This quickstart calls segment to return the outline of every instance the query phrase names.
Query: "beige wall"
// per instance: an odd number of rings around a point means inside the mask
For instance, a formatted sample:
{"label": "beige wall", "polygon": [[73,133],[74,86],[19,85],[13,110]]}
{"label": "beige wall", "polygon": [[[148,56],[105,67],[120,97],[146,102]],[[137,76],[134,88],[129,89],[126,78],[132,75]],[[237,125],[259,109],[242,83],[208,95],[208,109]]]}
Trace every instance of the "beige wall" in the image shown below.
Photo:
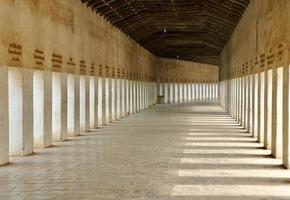
{"label": "beige wall", "polygon": [[265,70],[267,68],[278,67],[287,63],[288,65],[289,40],[290,4],[290,0],[252,0],[244,15],[224,49],[221,55],[221,61],[220,80],[225,80],[231,78]]}
{"label": "beige wall", "polygon": [[[51,69],[52,66],[54,71],[65,71],[79,73],[86,73],[99,74],[103,76],[118,76],[128,78],[132,78],[142,80],[154,80],[154,67],[161,67],[161,71],[169,65],[169,68],[176,71],[177,67],[186,65],[178,69],[179,71],[186,70],[186,74],[190,71],[188,63],[175,61],[170,63],[161,61],[134,41],[108,23],[101,17],[78,0],[0,0],[0,65],[5,65],[23,67],[32,67],[38,69]],[[199,67],[193,67],[192,74],[197,77],[196,72],[202,72],[206,69],[195,70]],[[171,68],[172,63],[176,66]],[[202,78],[208,80],[212,78]],[[195,66],[198,64],[191,64]]]}
{"label": "beige wall", "polygon": [[160,79],[161,82],[193,82],[191,83],[200,82],[208,83],[213,82],[217,82],[218,80],[218,68],[217,66],[198,63],[183,61],[171,59],[162,58],[158,58],[160,59],[156,60],[154,69],[155,71],[155,76]]}

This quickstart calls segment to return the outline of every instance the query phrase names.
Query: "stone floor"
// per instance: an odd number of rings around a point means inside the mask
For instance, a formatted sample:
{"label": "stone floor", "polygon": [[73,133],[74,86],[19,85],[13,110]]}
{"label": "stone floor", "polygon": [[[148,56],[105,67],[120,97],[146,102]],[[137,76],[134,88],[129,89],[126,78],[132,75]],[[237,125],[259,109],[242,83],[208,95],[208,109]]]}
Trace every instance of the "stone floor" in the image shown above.
{"label": "stone floor", "polygon": [[269,150],[265,150],[228,115],[218,106],[209,104],[205,105],[177,105],[173,106],[165,105],[155,107],[122,120],[87,134],[63,143],[57,144],[52,148],[37,150],[34,156],[13,159],[11,164],[0,168],[0,199],[9,200],[25,199],[30,200],[47,199],[86,200],[90,199],[111,200],[125,199],[136,200],[187,200],[191,199],[196,200],[204,199],[211,200],[239,200],[290,199],[290,172],[282,168],[281,161],[271,158]]}

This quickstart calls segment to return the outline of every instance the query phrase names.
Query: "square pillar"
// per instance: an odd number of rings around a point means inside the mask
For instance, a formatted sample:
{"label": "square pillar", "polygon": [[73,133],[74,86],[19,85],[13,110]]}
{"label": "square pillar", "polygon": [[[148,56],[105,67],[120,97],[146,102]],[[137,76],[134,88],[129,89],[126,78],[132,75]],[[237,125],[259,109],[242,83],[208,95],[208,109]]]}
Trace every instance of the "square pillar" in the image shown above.
{"label": "square pillar", "polygon": [[96,75],[94,78],[93,76],[94,82],[94,128],[98,128],[99,126],[99,79]]}
{"label": "square pillar", "polygon": [[61,75],[61,133],[60,140],[63,141],[67,140],[68,134],[68,83],[67,74],[66,72],[62,72]]}
{"label": "square pillar", "polygon": [[75,74],[74,79],[74,127],[75,131],[74,132],[74,136],[79,136],[80,134],[80,76],[79,74]]}
{"label": "square pillar", "polygon": [[9,99],[8,86],[8,67],[6,66],[0,66],[0,166],[5,164],[9,162],[9,111],[9,104],[8,97]]}
{"label": "square pillar", "polygon": [[289,125],[290,120],[289,113],[289,94],[290,96],[289,89],[289,66],[286,65],[283,70],[283,126],[282,145],[283,149],[282,151],[282,155],[283,165],[288,169],[290,169],[290,139],[289,130],[290,132]]}
{"label": "square pillar", "polygon": [[108,107],[108,113],[107,120],[109,123],[113,122],[114,108],[113,109],[114,105],[113,98],[114,93],[113,82],[114,82],[112,78],[107,78],[108,84],[108,93],[107,100],[108,104],[107,109]]}
{"label": "square pillar", "polygon": [[260,113],[260,107],[261,109],[260,102],[260,74],[258,73],[256,74],[255,75],[255,94],[256,92],[255,99],[255,108],[254,123],[255,129],[254,136],[258,138],[259,141],[260,137],[260,116],[261,118]]}
{"label": "square pillar", "polygon": [[104,122],[103,113],[103,97],[104,99],[103,92],[103,82],[104,82],[103,78],[99,76],[98,79],[98,127],[102,126],[104,124],[103,120]]}
{"label": "square pillar", "polygon": [[[276,89],[277,93],[276,100],[276,125],[275,123],[276,132],[273,132],[272,139],[272,153],[275,158],[282,158],[282,152],[283,146],[282,148],[283,142],[282,144],[283,126],[283,74],[284,72],[283,67],[279,67],[278,69],[277,67],[277,85]],[[273,68],[273,72],[274,74],[274,70]]]}
{"label": "square pillar", "polygon": [[80,101],[79,105],[80,115],[80,132],[86,132],[86,88],[87,80],[86,75],[80,75],[79,93],[79,97]]}
{"label": "square pillar", "polygon": [[274,70],[270,69],[267,72],[267,105],[266,103],[267,109],[267,133],[265,136],[264,144],[265,148],[270,150],[271,148],[271,143],[272,125],[272,114],[273,116],[272,110],[273,98],[272,93],[273,87],[272,89],[273,83],[272,81],[273,75],[272,76],[273,71]]}
{"label": "square pillar", "polygon": [[252,73],[250,76],[250,132],[253,137],[255,134],[255,97],[257,94],[255,92],[255,77]]}
{"label": "square pillar", "polygon": [[91,115],[90,113],[91,109],[92,111],[94,110],[92,106],[91,108],[90,101],[91,93],[91,89],[90,76],[88,75],[84,75],[85,82],[84,89],[84,101],[85,121],[85,127],[84,131],[87,132],[90,130]]}
{"label": "square pillar", "polygon": [[102,81],[102,105],[101,103],[102,107],[102,125],[106,125],[107,123],[107,111],[108,113],[107,106],[108,103],[107,98],[108,94],[107,96],[108,91],[107,90],[108,88],[107,83],[108,83],[105,77],[100,78]]}
{"label": "square pillar", "polygon": [[266,93],[265,76],[268,73],[262,72],[259,74],[260,78],[260,83],[259,100],[259,105],[260,107],[259,112],[260,110],[259,114],[260,124],[259,122],[260,127],[260,131],[258,135],[258,142],[264,144],[264,138],[266,130],[267,127],[265,126],[267,122],[267,120],[265,121],[267,113],[264,111],[266,111],[265,108],[266,104],[267,106],[265,91]]}
{"label": "square pillar", "polygon": [[174,103],[178,102],[177,101],[177,90],[176,83],[173,83],[172,86],[173,86],[172,90],[173,102]]}
{"label": "square pillar", "polygon": [[68,74],[67,77],[67,128],[68,136],[72,137],[73,135],[74,137],[74,74]]}
{"label": "square pillar", "polygon": [[96,108],[97,102],[96,103],[95,99],[96,94],[94,93],[98,91],[96,90],[95,89],[95,76],[89,76],[89,106],[89,110],[87,111],[89,114],[89,123],[88,130],[94,129],[97,127],[95,126],[96,120],[96,115],[97,113],[95,112],[96,110],[95,106]]}
{"label": "square pillar", "polygon": [[264,106],[263,107],[263,115],[261,116],[263,119],[263,130],[262,132],[263,136],[263,140],[262,140],[265,147],[267,147],[268,143],[269,140],[267,139],[269,138],[268,135],[268,88],[269,82],[268,73],[267,69],[264,73],[263,71],[263,77],[261,82],[263,86],[261,89],[262,91],[263,89],[262,96],[263,100],[264,98],[264,103],[260,105]]}
{"label": "square pillar", "polygon": [[33,121],[33,69],[25,68],[17,68],[11,67],[8,72],[9,82],[9,132],[10,136],[9,140],[10,156],[24,156],[29,155],[33,153],[33,128],[34,130]]}

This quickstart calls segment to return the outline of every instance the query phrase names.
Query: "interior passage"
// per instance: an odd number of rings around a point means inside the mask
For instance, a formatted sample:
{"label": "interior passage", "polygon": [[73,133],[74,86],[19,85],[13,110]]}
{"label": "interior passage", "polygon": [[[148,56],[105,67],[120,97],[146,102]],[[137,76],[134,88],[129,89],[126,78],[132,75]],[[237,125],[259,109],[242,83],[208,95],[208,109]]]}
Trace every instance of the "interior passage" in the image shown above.
{"label": "interior passage", "polygon": [[290,172],[282,168],[282,160],[271,158],[271,151],[267,150],[230,115],[215,103],[188,103],[186,104],[165,104],[156,106],[128,117],[92,132],[88,132],[81,136],[72,138],[65,142],[55,143],[55,148],[37,149],[34,155],[28,157],[12,158],[11,164],[0,168],[0,199],[91,199],[104,199],[108,200],[125,199],[167,200],[172,199],[181,200],[192,199],[196,200],[201,199],[219,200],[246,199],[256,200],[269,199],[290,199]]}

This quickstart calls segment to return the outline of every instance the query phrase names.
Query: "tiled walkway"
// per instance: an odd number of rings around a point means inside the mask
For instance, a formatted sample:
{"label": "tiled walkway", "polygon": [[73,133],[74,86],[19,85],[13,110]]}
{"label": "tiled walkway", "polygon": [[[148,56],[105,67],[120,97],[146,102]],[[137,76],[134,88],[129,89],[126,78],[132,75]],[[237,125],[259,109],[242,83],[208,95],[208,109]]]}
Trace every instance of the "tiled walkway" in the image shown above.
{"label": "tiled walkway", "polygon": [[0,199],[9,200],[25,199],[30,200],[45,199],[86,200],[90,199],[111,200],[125,199],[136,200],[198,200],[202,199],[211,200],[239,200],[290,199],[290,172],[282,168],[281,161],[271,158],[269,151],[265,150],[228,115],[220,108],[214,105],[181,105],[171,106],[166,105],[155,107],[112,124],[85,135],[57,145],[51,148],[36,151],[34,156],[13,159],[11,165],[0,167]]}

